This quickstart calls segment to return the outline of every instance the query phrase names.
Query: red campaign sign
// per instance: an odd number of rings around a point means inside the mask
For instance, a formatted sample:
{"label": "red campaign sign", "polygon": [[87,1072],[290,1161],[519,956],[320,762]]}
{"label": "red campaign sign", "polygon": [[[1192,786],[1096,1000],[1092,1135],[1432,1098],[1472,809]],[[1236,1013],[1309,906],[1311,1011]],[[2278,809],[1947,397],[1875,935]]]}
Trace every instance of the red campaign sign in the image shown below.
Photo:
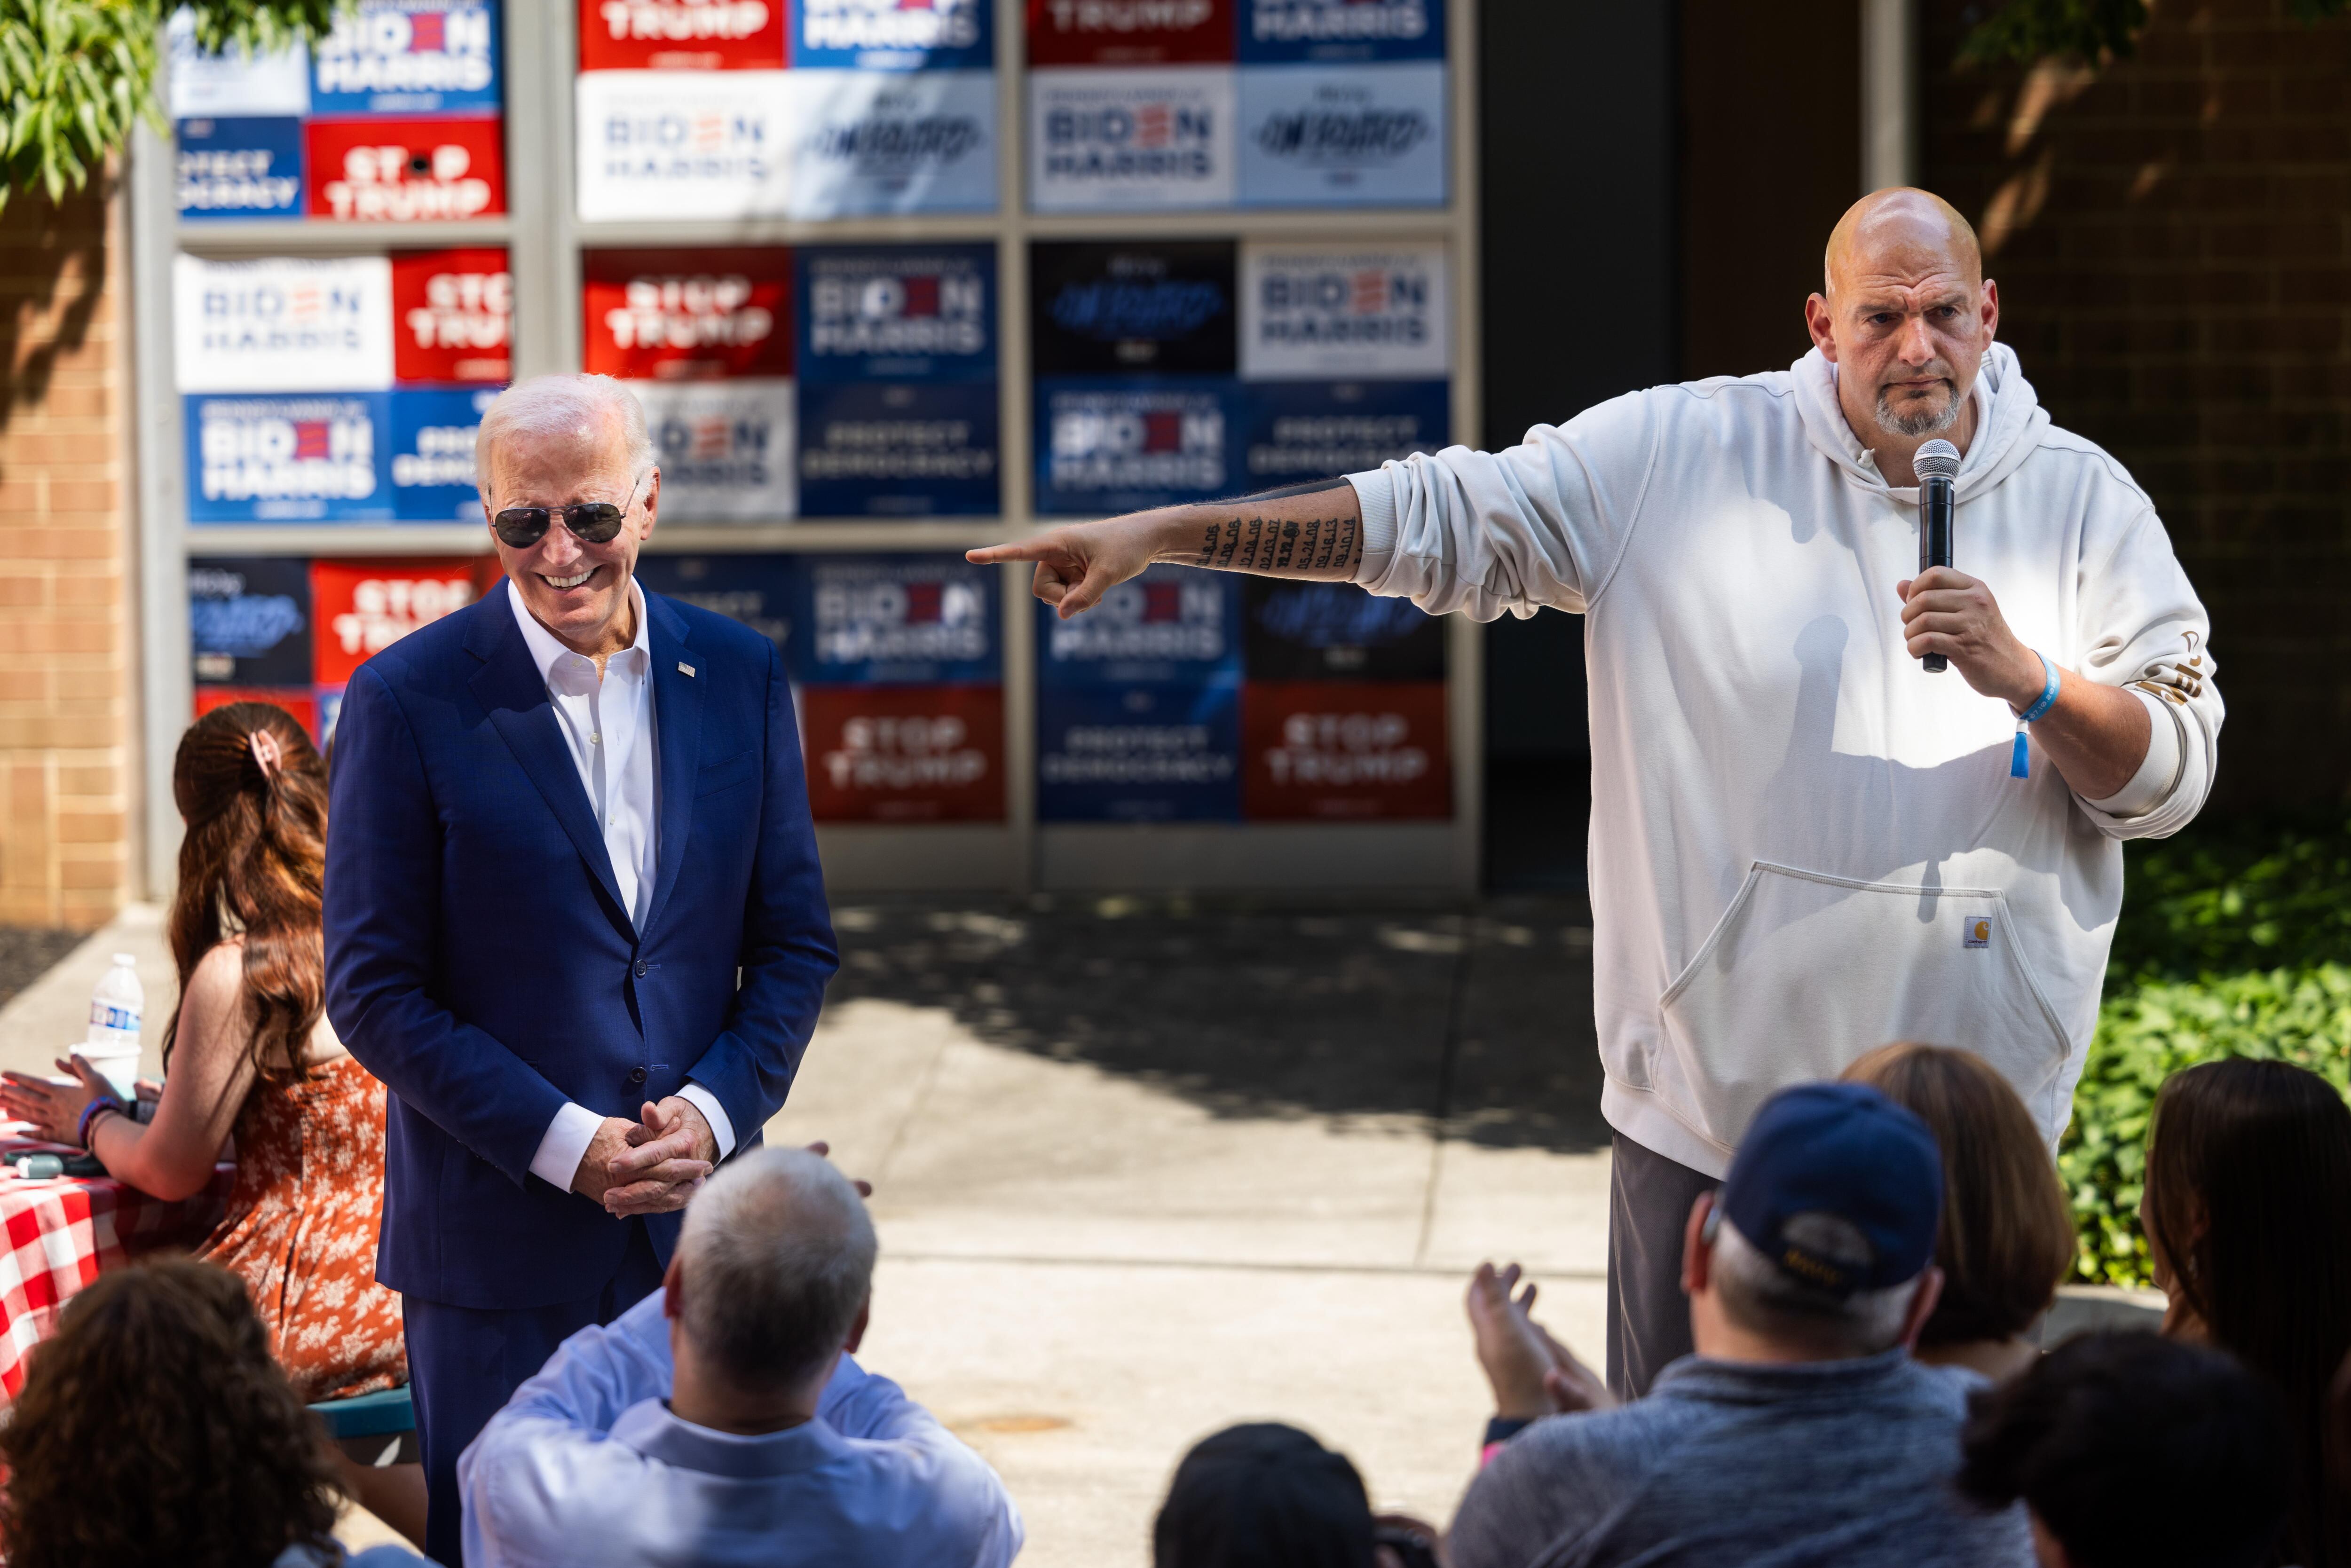
{"label": "red campaign sign", "polygon": [[1246,682],[1242,694],[1243,814],[1247,820],[1443,819],[1450,816],[1449,769],[1444,682]]}
{"label": "red campaign sign", "polygon": [[296,720],[316,745],[319,732],[317,705],[314,693],[308,687],[246,687],[199,685],[194,688],[193,716],[200,717],[221,707],[242,702],[266,703],[281,708]]}
{"label": "red campaign sign", "polygon": [[392,256],[395,381],[402,382],[506,382],[511,376],[512,280],[504,246],[400,254]]}
{"label": "red campaign sign", "polygon": [[321,686],[343,684],[371,656],[413,631],[471,603],[499,573],[495,557],[435,559],[314,560],[311,565],[314,682]]}
{"label": "red campaign sign", "polygon": [[1027,28],[1029,64],[1033,66],[1118,66],[1232,62],[1236,57],[1237,33],[1232,0],[1028,0]]}
{"label": "red campaign sign", "polygon": [[464,219],[506,213],[502,121],[496,118],[396,119],[377,117],[361,120],[309,120],[304,127],[309,216],[366,222],[414,222]]}
{"label": "red campaign sign", "polygon": [[584,254],[585,370],[622,379],[694,380],[791,376],[794,368],[789,249],[745,247],[695,250],[601,250]]}
{"label": "red campaign sign", "polygon": [[809,686],[799,691],[809,800],[818,821],[998,821],[1004,817],[1002,692],[1000,686]]}
{"label": "red campaign sign", "polygon": [[579,20],[580,70],[623,69],[701,70],[760,68],[778,69],[785,67],[785,0],[580,0]]}

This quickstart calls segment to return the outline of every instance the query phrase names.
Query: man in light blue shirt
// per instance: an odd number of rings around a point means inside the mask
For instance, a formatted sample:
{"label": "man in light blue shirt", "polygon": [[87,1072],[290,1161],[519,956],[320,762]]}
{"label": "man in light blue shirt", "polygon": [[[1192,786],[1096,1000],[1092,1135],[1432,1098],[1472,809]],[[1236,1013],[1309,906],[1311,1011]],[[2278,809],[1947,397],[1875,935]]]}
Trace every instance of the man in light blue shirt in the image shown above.
{"label": "man in light blue shirt", "polygon": [[818,1155],[765,1149],[730,1163],[694,1198],[663,1288],[609,1325],[577,1332],[491,1421],[458,1461],[469,1568],[791,1568],[795,1564],[1004,1568],[1023,1545],[1022,1521],[993,1469],[892,1382],[864,1371],[851,1356],[867,1326],[876,1235],[852,1185]]}

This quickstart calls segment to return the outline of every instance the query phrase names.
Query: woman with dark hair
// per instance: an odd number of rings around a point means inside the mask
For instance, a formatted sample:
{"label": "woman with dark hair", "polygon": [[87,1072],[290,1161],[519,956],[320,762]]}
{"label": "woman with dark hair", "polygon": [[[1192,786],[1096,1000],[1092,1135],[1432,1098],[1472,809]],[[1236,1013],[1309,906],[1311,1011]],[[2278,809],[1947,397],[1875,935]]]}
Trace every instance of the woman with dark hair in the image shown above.
{"label": "woman with dark hair", "polygon": [[[162,1198],[181,1199],[203,1191],[233,1136],[237,1175],[225,1218],[198,1252],[244,1280],[268,1331],[271,1348],[306,1402],[349,1396],[405,1385],[406,1361],[399,1299],[373,1279],[382,1196],[385,1088],[346,1051],[325,1018],[321,894],[327,800],[326,769],[298,723],[274,705],[240,701],[204,714],[183,736],[173,766],[174,798],[186,824],[167,930],[180,980],[180,1001],[162,1036],[167,1079],[152,1121],[141,1124],[79,1055],[63,1063],[80,1082],[68,1086],[10,1071],[0,1102],[51,1141],[86,1145],[118,1180]],[[422,1490],[415,1467],[364,1474],[355,1466],[349,1479],[395,1526],[412,1522],[409,1492]]]}
{"label": "woman with dark hair", "polygon": [[1899,1042],[1873,1051],[1846,1068],[1843,1079],[1869,1085],[1919,1116],[1933,1132],[1941,1153],[1945,1186],[1935,1260],[1945,1275],[1942,1292],[1917,1341],[1915,1354],[1923,1363],[1965,1366],[1997,1382],[2025,1369],[2040,1353],[2029,1332],[2050,1306],[2075,1256],[2074,1228],[2052,1155],[2027,1108],[2006,1081],[1973,1052],[1950,1048]]}
{"label": "woman with dark hair", "polygon": [[1153,1568],[1431,1568],[1438,1562],[1436,1530],[1402,1515],[1374,1518],[1359,1473],[1344,1455],[1327,1448],[1303,1430],[1279,1423],[1249,1423],[1229,1427],[1201,1440],[1181,1460],[1153,1528]]}
{"label": "woman with dark hair", "polygon": [[162,1563],[194,1568],[387,1568],[423,1561],[398,1547],[378,1547],[348,1561],[330,1533],[337,1517],[336,1476],[319,1427],[271,1357],[269,1343],[242,1281],[208,1263],[169,1259],[108,1274],[67,1303],[55,1333],[32,1353],[25,1384],[0,1434],[0,1458],[10,1472],[0,1503],[0,1546],[11,1568],[138,1568]]}
{"label": "woman with dark hair", "polygon": [[2351,1508],[2329,1482],[2327,1394],[2351,1344],[2351,1109],[2334,1087],[2314,1073],[2281,1061],[2232,1059],[2200,1064],[2172,1075],[2158,1092],[2151,1122],[2141,1212],[2155,1282],[2167,1294],[2166,1334],[2226,1349],[2284,1396],[2292,1448],[2293,1508],[2276,1561],[2306,1568],[2351,1568]]}

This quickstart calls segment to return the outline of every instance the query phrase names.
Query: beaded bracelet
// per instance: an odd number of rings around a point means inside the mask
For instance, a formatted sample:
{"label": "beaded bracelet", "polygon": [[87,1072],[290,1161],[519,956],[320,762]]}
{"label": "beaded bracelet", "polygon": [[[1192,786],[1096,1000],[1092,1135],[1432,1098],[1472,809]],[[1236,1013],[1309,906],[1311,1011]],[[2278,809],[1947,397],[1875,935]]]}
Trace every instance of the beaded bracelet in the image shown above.
{"label": "beaded bracelet", "polygon": [[103,1113],[110,1112],[128,1115],[127,1112],[120,1100],[111,1096],[102,1096],[92,1100],[85,1108],[78,1124],[77,1141],[85,1150],[89,1149],[91,1130],[97,1117]]}

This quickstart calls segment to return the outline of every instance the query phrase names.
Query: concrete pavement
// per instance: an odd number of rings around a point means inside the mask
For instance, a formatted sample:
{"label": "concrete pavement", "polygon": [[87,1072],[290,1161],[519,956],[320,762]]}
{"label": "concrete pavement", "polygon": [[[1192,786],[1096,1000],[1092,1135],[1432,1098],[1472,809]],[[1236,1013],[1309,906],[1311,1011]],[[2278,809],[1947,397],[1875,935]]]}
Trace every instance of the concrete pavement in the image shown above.
{"label": "concrete pavement", "polygon": [[[1148,1562],[1148,1525],[1176,1462],[1196,1439],[1235,1420],[1277,1418],[1302,1424],[1354,1458],[1377,1503],[1445,1520],[1469,1478],[1488,1403],[1459,1309],[1466,1272],[1482,1257],[1520,1257],[1544,1280],[1542,1316],[1593,1358],[1600,1351],[1607,1163],[1591,1033],[1588,918],[1576,899],[1492,904],[1475,915],[1447,910],[1298,909],[1113,898],[1023,904],[888,904],[837,910],[845,961],[788,1107],[768,1127],[771,1140],[829,1140],[842,1168],[872,1180],[883,1249],[866,1364],[901,1382],[996,1463],[1026,1514],[1034,1568],[1127,1568]],[[172,996],[158,913],[135,908],[0,1009],[0,1064],[40,1068],[80,1031],[89,989],[114,950],[137,953],[147,990],[151,1059]],[[385,1538],[380,1524],[354,1512],[342,1531],[353,1546]]]}

